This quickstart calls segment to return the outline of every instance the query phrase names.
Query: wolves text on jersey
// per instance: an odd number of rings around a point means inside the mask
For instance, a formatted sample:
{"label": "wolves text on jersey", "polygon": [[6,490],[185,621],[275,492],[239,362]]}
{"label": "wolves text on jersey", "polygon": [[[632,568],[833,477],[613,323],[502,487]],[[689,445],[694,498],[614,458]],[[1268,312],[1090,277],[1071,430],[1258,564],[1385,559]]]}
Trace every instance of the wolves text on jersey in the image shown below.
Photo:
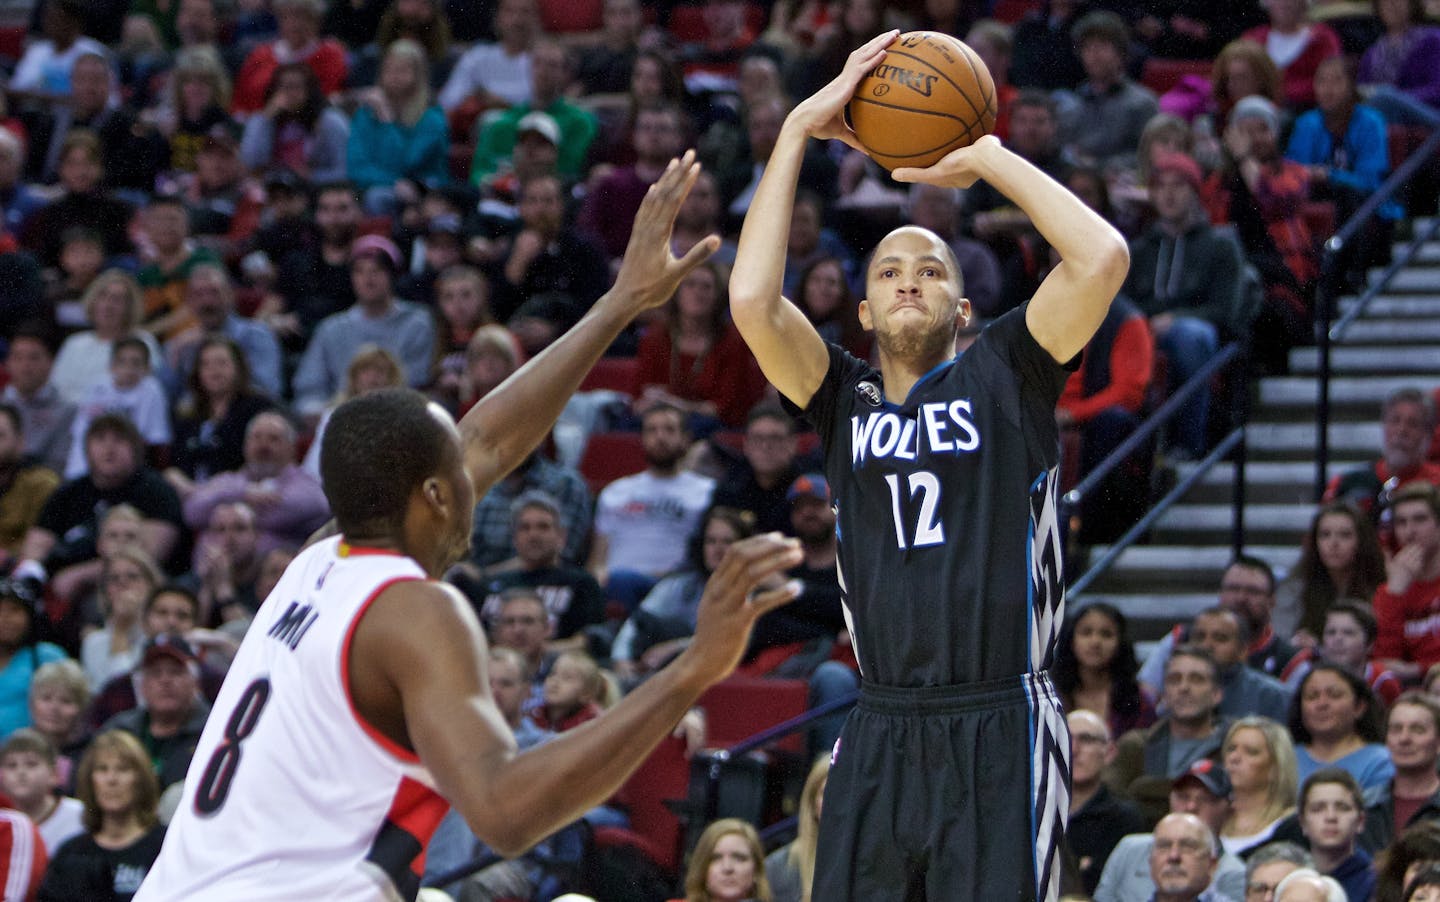
{"label": "wolves text on jersey", "polygon": [[869,461],[891,458],[914,461],[924,455],[941,453],[954,455],[976,451],[980,447],[981,437],[973,418],[972,404],[968,399],[921,404],[916,417],[910,417],[891,411],[852,415],[850,419],[852,467],[859,468]]}

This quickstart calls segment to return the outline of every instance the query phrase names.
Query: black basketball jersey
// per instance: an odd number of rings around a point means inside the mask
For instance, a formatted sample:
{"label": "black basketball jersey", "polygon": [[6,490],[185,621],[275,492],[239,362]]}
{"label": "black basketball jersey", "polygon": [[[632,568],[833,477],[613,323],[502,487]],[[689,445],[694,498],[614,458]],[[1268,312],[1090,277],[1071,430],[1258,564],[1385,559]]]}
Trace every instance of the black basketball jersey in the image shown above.
{"label": "black basketball jersey", "polygon": [[839,560],[846,615],[864,678],[876,684],[907,687],[960,684],[1012,677],[1049,667],[1064,608],[1057,498],[1058,434],[1053,411],[1069,373],[1029,334],[1023,305],[989,324],[969,350],[924,375],[900,406],[886,401],[880,371],[831,344],[829,371],[803,414],[819,431],[838,515]]}

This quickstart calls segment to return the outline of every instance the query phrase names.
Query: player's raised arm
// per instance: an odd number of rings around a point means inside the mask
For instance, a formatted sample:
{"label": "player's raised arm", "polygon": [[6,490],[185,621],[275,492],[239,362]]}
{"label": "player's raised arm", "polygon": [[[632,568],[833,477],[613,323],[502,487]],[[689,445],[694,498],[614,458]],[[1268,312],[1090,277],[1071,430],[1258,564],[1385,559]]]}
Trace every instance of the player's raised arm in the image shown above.
{"label": "player's raised arm", "polygon": [[467,602],[450,587],[432,583],[399,583],[378,600],[357,629],[354,660],[384,659],[383,683],[392,685],[402,704],[409,741],[447,798],[481,839],[503,855],[514,856],[612,796],[656,744],[668,735],[704,690],[730,673],[741,659],[755,621],[766,612],[793,599],[800,589],[794,581],[763,592],[756,588],[802,561],[797,541],[771,533],[736,542],[704,587],[694,640],[678,658],[598,718],[518,755],[513,739],[491,697],[484,666],[485,648],[479,625]]}
{"label": "player's raised arm", "polygon": [[479,496],[522,461],[544,439],[580,382],[621,330],[643,310],[664,304],[684,277],[719,248],[718,236],[711,236],[694,246],[683,258],[676,259],[669,249],[675,216],[700,171],[691,150],[682,159],[673,161],[648,191],[636,215],[630,239],[614,284],[592,307],[579,323],[478,402],[459,423],[465,450],[465,464]]}
{"label": "player's raised arm", "polygon": [[836,138],[862,150],[842,115],[859,81],[884,59],[885,49],[898,32],[890,31],[876,37],[852,53],[839,77],[796,107],[786,119],[746,215],[729,286],[732,319],[758,361],[767,379],[792,402],[804,407],[823,380],[829,359],[823,342],[804,314],[782,295],[783,272],[794,198],[808,138]]}
{"label": "player's raised arm", "polygon": [[1047,242],[1060,253],[1061,261],[1039,287],[1027,310],[1026,323],[1032,335],[1057,361],[1066,362],[1083,349],[1103,321],[1114,297],[1124,282],[1129,266],[1128,247],[1123,236],[1075,195],[1027,161],[1002,146],[994,136],[986,136],[970,146],[953,152],[928,169],[900,168],[892,173],[896,180],[966,188],[982,177],[1024,211]]}

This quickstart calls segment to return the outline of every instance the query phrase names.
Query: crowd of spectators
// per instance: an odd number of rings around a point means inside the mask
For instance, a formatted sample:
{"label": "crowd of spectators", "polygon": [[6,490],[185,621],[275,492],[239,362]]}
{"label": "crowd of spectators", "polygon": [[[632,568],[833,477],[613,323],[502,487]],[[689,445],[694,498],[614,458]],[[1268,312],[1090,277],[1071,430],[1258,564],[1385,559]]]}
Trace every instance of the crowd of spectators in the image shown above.
{"label": "crowd of spectators", "polygon": [[[762,529],[802,539],[802,599],[761,621],[745,665],[752,675],[808,679],[812,705],[842,697],[858,685],[835,569],[834,503],[804,428],[785,411],[729,320],[726,293],[735,237],[789,108],[836,74],[851,48],[885,27],[940,29],[970,42],[996,82],[997,134],[1130,236],[1132,272],[1055,413],[1073,450],[1070,481],[1092,468],[1225,343],[1239,341],[1256,372],[1284,372],[1290,347],[1310,341],[1318,289],[1356,285],[1425,196],[1387,201],[1329,273],[1320,270],[1319,242],[1380,186],[1400,142],[1440,122],[1440,10],[1419,0],[1343,3],[1300,0],[683,0],[46,0],[0,3],[0,28],[18,39],[0,100],[0,739],[0,828],[41,838],[10,874],[48,899],[128,899],[145,875],[227,662],[280,573],[329,512],[317,475],[325,423],[337,403],[375,389],[408,384],[459,415],[575,322],[608,287],[643,195],[673,155],[695,146],[705,167],[675,222],[676,253],[717,232],[721,249],[610,349],[605,385],[573,401],[562,432],[477,504],[472,555],[451,574],[491,633],[496,701],[524,747],[594,717],[688,642],[703,581],[731,542]],[[1101,900],[1289,898],[1274,887],[1332,877],[1351,899],[1402,900],[1409,864],[1438,861],[1440,703],[1426,693],[1440,660],[1440,510],[1434,394],[1422,385],[1386,399],[1381,459],[1333,482],[1296,566],[1283,580],[1253,557],[1228,568],[1214,605],[1174,630],[1141,669],[1121,611],[1096,603],[1067,620],[1054,676],[1075,735],[1073,890]],[[854,312],[874,238],[907,221],[932,229],[954,249],[975,312],[988,320],[1024,302],[1054,261],[1028,219],[985,182],[965,191],[898,186],[862,154],[834,141],[808,148],[787,243],[786,292],[827,339],[864,358],[872,347]],[[799,839],[767,860],[751,825],[723,820],[706,831],[684,887],[688,899],[807,899],[824,768],[816,766],[803,796]],[[1141,448],[1079,512],[1080,542],[1113,539],[1145,510],[1156,448]],[[465,898],[553,896],[544,863],[574,852],[560,836],[537,855],[488,869],[454,889]],[[1226,416],[1225,394],[1197,392],[1158,449],[1170,461],[1203,457]],[[583,450],[592,433],[620,436],[620,479],[598,479]],[[452,817],[431,860],[462,865],[480,846]],[[809,752],[827,751],[840,728],[833,715],[811,727]],[[698,710],[680,728],[693,747],[705,744]],[[587,820],[623,824],[624,810],[602,805]],[[1440,884],[1420,874],[1415,899]]]}

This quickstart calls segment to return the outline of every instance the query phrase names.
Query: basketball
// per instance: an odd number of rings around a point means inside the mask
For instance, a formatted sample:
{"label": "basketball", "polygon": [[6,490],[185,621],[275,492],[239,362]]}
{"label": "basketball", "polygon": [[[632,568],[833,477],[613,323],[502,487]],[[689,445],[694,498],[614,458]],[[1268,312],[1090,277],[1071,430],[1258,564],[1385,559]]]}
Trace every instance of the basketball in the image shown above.
{"label": "basketball", "polygon": [[967,146],[993,130],[996,119],[996,97],[991,74],[977,54],[957,38],[937,32],[920,31],[901,34],[887,47],[885,59],[860,82],[847,106],[847,118],[857,137],[874,159],[889,171],[899,167],[928,167],[952,151]]}

